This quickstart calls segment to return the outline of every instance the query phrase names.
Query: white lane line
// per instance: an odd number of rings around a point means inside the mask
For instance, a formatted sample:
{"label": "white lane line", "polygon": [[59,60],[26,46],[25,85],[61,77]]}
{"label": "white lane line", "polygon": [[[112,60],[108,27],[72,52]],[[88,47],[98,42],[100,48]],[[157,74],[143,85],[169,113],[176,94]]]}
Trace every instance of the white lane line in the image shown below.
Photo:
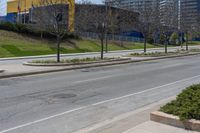
{"label": "white lane line", "polygon": [[140,94],[154,90],[164,87],[175,84],[181,82],[187,81],[192,79],[200,77],[200,75],[199,75],[192,77],[180,80],[167,84],[159,86],[152,88],[142,91],[134,93],[119,97],[107,100],[103,101],[93,104],[91,104],[95,106],[98,105],[103,104],[109,102],[118,100],[129,97]]}
{"label": "white lane line", "polygon": [[78,111],[94,106],[106,103],[113,101],[119,100],[121,99],[130,97],[136,95],[150,91],[158,89],[164,87],[175,84],[181,82],[187,81],[192,79],[200,77],[200,75],[196,75],[198,76],[195,76],[187,78],[180,80],[174,82],[159,86],[152,88],[142,91],[138,92],[123,96],[107,100],[96,103],[86,106],[84,106],[71,110],[61,113],[54,115],[41,119],[35,121],[20,125],[15,127],[0,131],[0,133],[5,133],[15,130],[25,127],[38,123],[48,120],[64,115],[77,111]]}
{"label": "white lane line", "polygon": [[81,83],[88,82],[95,81],[103,79],[105,79],[113,77],[114,76],[106,76],[102,77],[96,78],[84,80],[73,82],[74,83]]}
{"label": "white lane line", "polygon": [[167,68],[176,67],[184,65],[184,63],[176,63],[178,64],[174,64],[166,65],[160,68]]}

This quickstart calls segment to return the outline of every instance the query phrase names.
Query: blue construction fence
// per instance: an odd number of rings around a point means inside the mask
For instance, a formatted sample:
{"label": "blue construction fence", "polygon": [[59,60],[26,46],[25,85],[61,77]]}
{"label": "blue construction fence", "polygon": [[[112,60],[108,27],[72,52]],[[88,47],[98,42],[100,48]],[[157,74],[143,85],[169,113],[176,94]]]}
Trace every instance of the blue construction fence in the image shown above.
{"label": "blue construction fence", "polygon": [[[142,37],[136,36],[137,37],[133,36],[132,37],[129,33],[129,35],[127,34],[115,35],[117,34],[112,35],[114,34],[107,34],[107,39],[110,40],[119,41],[134,42],[144,42],[144,40]],[[99,35],[97,33],[91,32],[80,32],[77,34],[81,37],[92,39],[99,39]]]}
{"label": "blue construction fence", "polygon": [[17,13],[8,13],[7,16],[4,16],[0,17],[0,22],[7,22],[16,23],[17,17]]}

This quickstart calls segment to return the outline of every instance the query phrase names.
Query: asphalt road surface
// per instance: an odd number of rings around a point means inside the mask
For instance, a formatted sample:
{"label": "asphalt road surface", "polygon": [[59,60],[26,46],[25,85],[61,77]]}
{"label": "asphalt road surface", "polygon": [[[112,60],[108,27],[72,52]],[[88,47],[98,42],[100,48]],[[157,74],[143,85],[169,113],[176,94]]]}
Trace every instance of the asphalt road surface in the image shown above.
{"label": "asphalt road surface", "polygon": [[0,80],[0,133],[70,133],[80,129],[116,116],[139,108],[154,102],[176,95],[187,86],[200,82],[200,55],[192,56],[138,63],[121,65],[115,66],[77,70],[73,71],[44,74],[39,75],[5,79]]}

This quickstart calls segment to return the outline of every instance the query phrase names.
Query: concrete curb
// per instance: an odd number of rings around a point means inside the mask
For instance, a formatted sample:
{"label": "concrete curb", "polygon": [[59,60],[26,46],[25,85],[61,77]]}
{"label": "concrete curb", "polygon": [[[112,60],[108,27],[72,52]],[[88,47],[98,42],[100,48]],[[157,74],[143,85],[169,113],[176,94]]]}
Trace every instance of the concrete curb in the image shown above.
{"label": "concrete curb", "polygon": [[120,58],[116,59],[107,60],[97,61],[88,62],[76,63],[35,63],[27,62],[23,63],[23,65],[32,66],[48,66],[46,67],[51,66],[65,66],[80,65],[85,65],[89,64],[104,63],[111,62],[122,61],[131,60],[131,58]]}
{"label": "concrete curb", "polygon": [[186,129],[196,131],[200,131],[200,121],[196,120],[191,120],[181,121],[179,118],[179,117],[164,113],[159,111],[154,111],[156,112],[152,112],[150,115],[150,119],[153,121],[169,125],[177,127]]}
{"label": "concrete curb", "polygon": [[200,53],[194,53],[190,54],[182,55],[169,56],[159,57],[146,59],[136,60],[132,60],[118,61],[114,62],[100,63],[90,64],[75,66],[63,68],[54,69],[50,70],[43,70],[31,72],[18,73],[10,74],[5,74],[0,76],[0,79],[15,77],[24,76],[39,74],[49,73],[54,72],[58,72],[72,70],[81,69],[90,68],[106,66],[117,65],[131,63],[143,62],[148,61],[158,60],[162,59],[173,58],[187,56],[199,55]]}

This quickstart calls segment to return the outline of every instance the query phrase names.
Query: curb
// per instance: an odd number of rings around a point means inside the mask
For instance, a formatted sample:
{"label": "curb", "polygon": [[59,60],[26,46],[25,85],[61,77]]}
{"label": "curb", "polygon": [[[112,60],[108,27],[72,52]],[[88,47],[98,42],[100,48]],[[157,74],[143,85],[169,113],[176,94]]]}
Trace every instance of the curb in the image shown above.
{"label": "curb", "polygon": [[102,63],[88,64],[84,65],[76,66],[65,68],[54,69],[50,70],[46,70],[31,72],[20,73],[3,75],[0,76],[0,79],[15,77],[26,76],[31,75],[42,74],[54,72],[58,72],[65,71],[81,69],[90,68],[106,66],[118,65],[123,64],[133,63],[149,61],[164,59],[171,58],[182,57],[186,56],[190,56],[199,55],[200,53],[194,53],[190,54],[180,55],[170,56],[158,57],[154,58],[138,60],[129,60],[113,62]]}
{"label": "curb", "polygon": [[45,67],[52,66],[66,66],[81,65],[94,64],[101,63],[114,62],[118,61],[122,61],[131,60],[131,58],[121,58],[117,59],[106,60],[98,61],[87,62],[77,63],[35,63],[27,62],[23,63],[23,65],[32,66],[47,66]]}
{"label": "curb", "polygon": [[181,121],[179,118],[179,117],[172,115],[164,113],[159,111],[154,111],[156,112],[152,112],[150,115],[150,119],[153,121],[168,125],[177,127],[182,128],[189,130],[196,131],[200,131],[200,121],[196,120],[191,120]]}

